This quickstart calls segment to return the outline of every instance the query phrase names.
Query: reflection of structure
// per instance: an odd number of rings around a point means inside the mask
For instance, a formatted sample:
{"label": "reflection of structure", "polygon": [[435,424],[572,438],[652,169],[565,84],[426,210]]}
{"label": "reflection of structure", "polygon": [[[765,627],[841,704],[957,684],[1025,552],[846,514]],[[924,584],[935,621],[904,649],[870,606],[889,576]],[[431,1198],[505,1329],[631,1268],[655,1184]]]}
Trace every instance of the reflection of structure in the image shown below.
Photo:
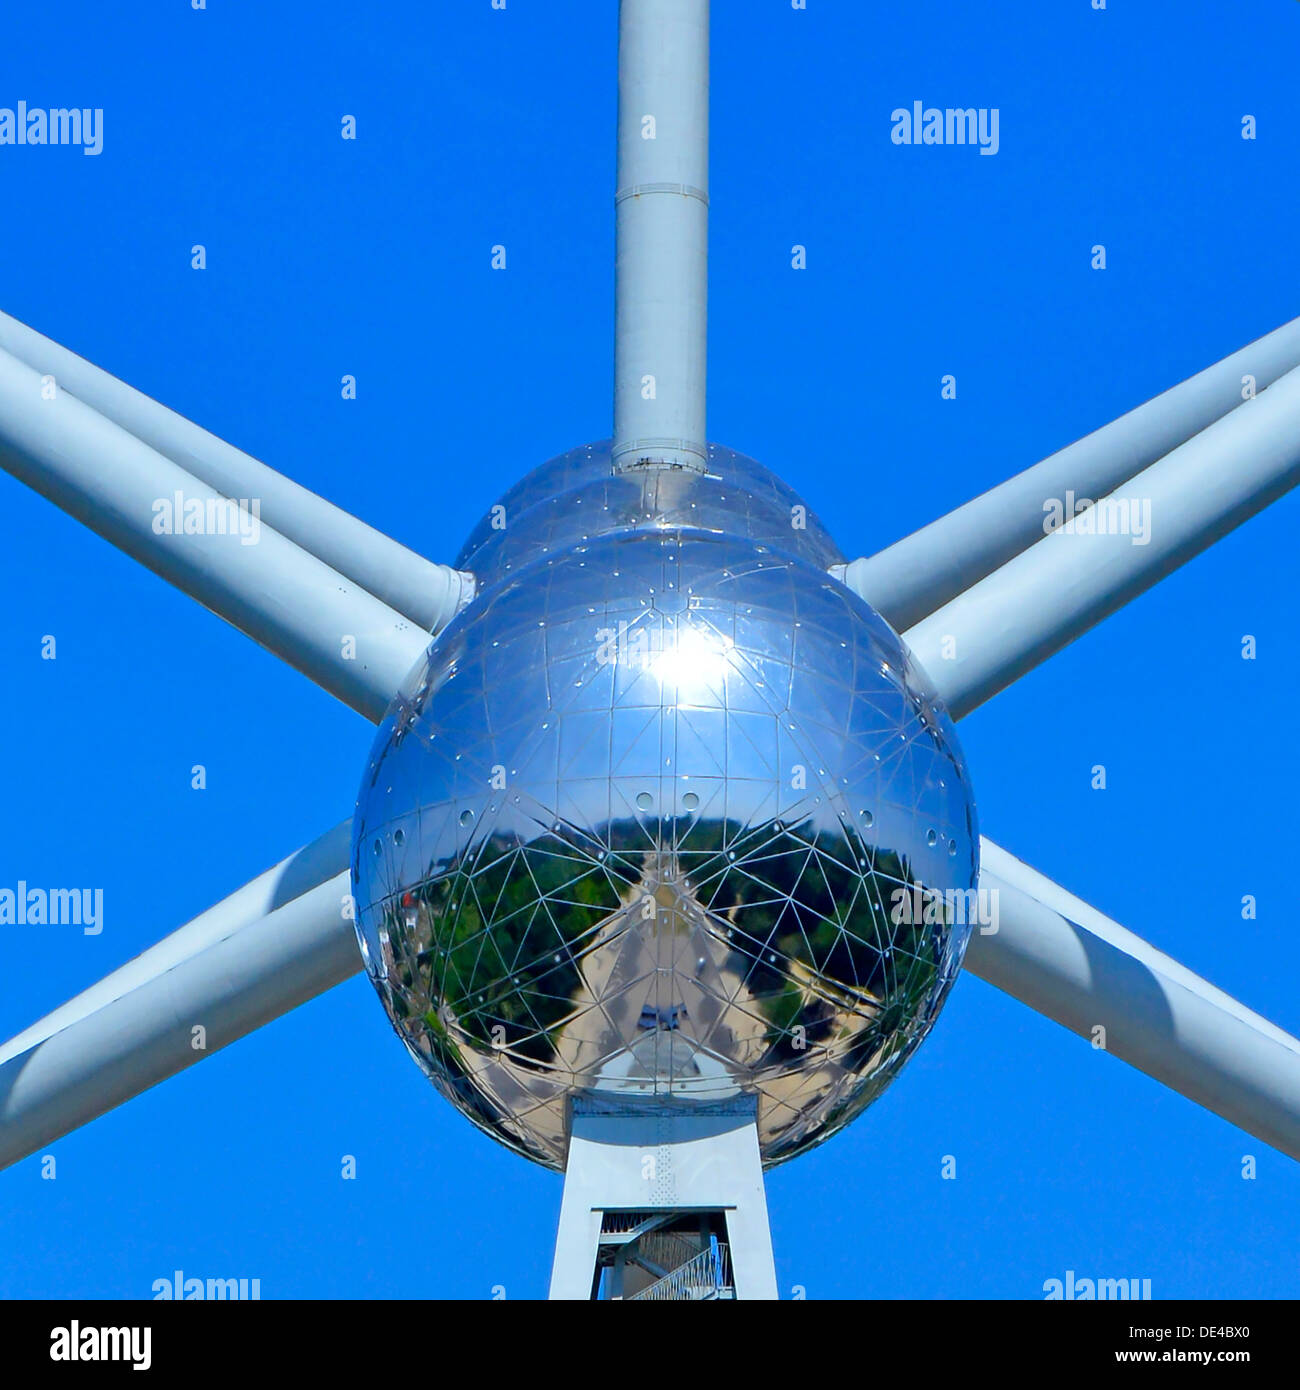
{"label": "reflection of structure", "polygon": [[[452,870],[442,880],[400,894],[378,934],[389,1006],[402,1036],[435,1074],[466,1074],[510,1125],[524,1103],[529,1128],[543,1127],[555,1152],[563,1152],[567,1096],[582,1088],[702,1099],[746,1090],[759,1094],[765,1133],[814,1134],[826,1124],[826,1107],[856,1084],[855,1070],[882,1068],[895,1050],[889,1020],[912,1019],[942,986],[947,929],[892,922],[879,885],[908,882],[906,865],[877,850],[868,912],[838,925],[832,904],[851,900],[861,885],[830,880],[824,901],[808,890],[809,839],[792,826],[770,834],[761,846],[762,882],[749,876],[722,852],[722,841],[744,843],[741,826],[723,827],[716,856],[698,853],[694,888],[686,889],[679,855],[666,855],[662,880],[648,882],[649,856],[638,856],[641,880],[587,936],[585,910],[573,929],[563,907],[577,880],[547,857],[555,882],[520,873],[492,883],[493,914],[464,939],[461,920],[429,905],[469,900],[473,892]],[[451,967],[460,954],[474,956],[477,974]],[[557,953],[550,948],[569,929],[577,944]],[[521,984],[504,994],[498,986],[503,970]],[[599,838],[617,842],[627,829],[608,828]],[[537,892],[547,884],[561,891],[560,899]]]}

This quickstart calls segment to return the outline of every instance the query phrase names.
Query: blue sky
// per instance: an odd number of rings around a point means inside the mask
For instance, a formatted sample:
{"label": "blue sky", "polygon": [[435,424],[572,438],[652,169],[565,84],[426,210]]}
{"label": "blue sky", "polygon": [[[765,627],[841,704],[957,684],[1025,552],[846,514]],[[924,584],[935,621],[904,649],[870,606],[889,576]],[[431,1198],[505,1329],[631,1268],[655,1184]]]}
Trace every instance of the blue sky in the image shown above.
{"label": "blue sky", "polygon": [[[431,557],[449,560],[485,507],[529,466],[610,430],[616,7],[612,0],[469,0],[448,4],[103,7],[75,0],[55,25],[31,6],[5,17],[0,105],[103,107],[104,153],[0,146],[0,306]],[[1300,155],[1295,89],[1300,5],[1269,0],[1240,13],[1215,3],[1055,3],[865,5],[853,0],[714,0],[709,432],[779,471],[825,518],[848,554],[869,553],[1299,313],[1295,274]],[[44,1182],[35,1157],[0,1175],[0,1296],[142,1296],[170,1272],[260,1279],[264,1296],[537,1296],[545,1290],[561,1181],[487,1141],[438,1097],[405,1055],[360,976],[53,1146],[58,1178]],[[105,931],[0,926],[0,1033],[8,1037],[348,813],[373,732],[363,720],[4,475],[5,544],[0,555],[0,881],[103,886]],[[1039,1298],[1047,1278],[1150,1277],[1155,1297],[1293,1297],[1300,1293],[1300,1171],[1293,1162],[968,976],[898,1083],[849,1131],[769,1179],[779,1284],[818,1296]],[[1297,501],[1279,503],[962,723],[984,829],[1002,844],[1291,1031],[1300,1030],[1294,904],[1296,739],[1283,693],[1300,683],[1295,620]],[[890,111],[913,103],[999,108],[1000,152],[892,145]],[[338,138],[343,113],[358,117],[357,142]],[[492,244],[508,246],[508,271],[490,270]],[[42,635],[58,636],[58,661],[40,661]],[[1092,764],[1107,765],[1108,790],[1090,790]],[[208,270],[190,270],[192,244],[207,246]],[[357,401],[339,398],[343,373],[358,377]]]}

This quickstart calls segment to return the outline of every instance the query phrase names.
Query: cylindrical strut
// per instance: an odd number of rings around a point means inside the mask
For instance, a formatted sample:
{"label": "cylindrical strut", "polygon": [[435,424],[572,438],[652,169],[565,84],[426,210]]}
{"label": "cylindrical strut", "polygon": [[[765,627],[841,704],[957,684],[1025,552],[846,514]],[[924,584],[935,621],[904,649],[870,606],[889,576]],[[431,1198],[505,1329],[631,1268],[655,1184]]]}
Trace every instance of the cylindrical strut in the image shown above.
{"label": "cylindrical strut", "polygon": [[616,470],[642,464],[706,468],[706,407],[709,0],[621,0],[619,52],[618,189],[616,196],[616,312],[613,464]]}

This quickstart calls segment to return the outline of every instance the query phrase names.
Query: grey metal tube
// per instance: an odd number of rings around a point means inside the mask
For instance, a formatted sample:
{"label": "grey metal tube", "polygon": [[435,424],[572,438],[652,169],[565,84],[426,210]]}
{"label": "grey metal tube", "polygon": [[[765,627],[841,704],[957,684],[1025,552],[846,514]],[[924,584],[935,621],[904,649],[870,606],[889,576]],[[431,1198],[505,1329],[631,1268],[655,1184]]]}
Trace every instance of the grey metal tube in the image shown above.
{"label": "grey metal tube", "polygon": [[[1104,535],[1086,532],[1087,511],[1075,520],[1078,530],[1057,529],[903,634],[955,718],[962,717],[1300,482],[1300,368],[1295,369],[1090,508],[1093,526],[1114,528]],[[1145,516],[1146,541],[1134,534]]]}
{"label": "grey metal tube", "polygon": [[998,930],[990,935],[973,934],[965,962],[972,972],[1081,1036],[1092,1038],[1095,1027],[1103,1027],[1105,1050],[1292,1157],[1300,1160],[1300,1042],[987,840],[981,840],[981,888],[997,892]]}
{"label": "grey metal tube", "polygon": [[429,632],[438,631],[473,593],[473,577],[428,560],[10,316],[0,312],[0,348],[43,375],[51,375],[61,388],[227,498],[259,500],[262,519],[290,540]]}
{"label": "grey metal tube", "polygon": [[912,626],[1042,538],[1045,502],[1064,498],[1067,491],[1091,499],[1103,497],[1243,403],[1243,377],[1252,376],[1260,393],[1300,363],[1300,322],[1297,318],[873,556],[858,559],[833,571],[900,630]]}
{"label": "grey metal tube", "polygon": [[620,0],[618,152],[616,207],[616,313],[613,465],[616,469],[647,463],[703,469],[707,463],[706,404],[709,48],[709,0]]}
{"label": "grey metal tube", "polygon": [[0,1169],[15,1162],[356,973],[363,966],[352,923],[342,915],[342,902],[350,887],[346,871],[323,882],[258,921],[177,964],[0,1064]]}
{"label": "grey metal tube", "polygon": [[0,350],[0,466],[375,722],[428,643],[427,633],[265,524],[249,525],[249,534],[185,534],[177,496],[204,518],[230,521],[229,500],[71,395],[57,390],[47,400],[40,373]]}

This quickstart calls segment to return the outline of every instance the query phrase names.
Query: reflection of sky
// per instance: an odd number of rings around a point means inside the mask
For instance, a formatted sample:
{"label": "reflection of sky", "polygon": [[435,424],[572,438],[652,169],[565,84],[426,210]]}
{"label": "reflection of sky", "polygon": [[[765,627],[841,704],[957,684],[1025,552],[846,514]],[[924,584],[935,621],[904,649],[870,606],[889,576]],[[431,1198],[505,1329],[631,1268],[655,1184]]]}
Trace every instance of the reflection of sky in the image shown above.
{"label": "reflection of sky", "polygon": [[[407,736],[389,747],[363,811],[369,856],[360,899],[405,888],[452,864],[488,836],[531,842],[553,831],[595,853],[610,840],[610,822],[644,827],[643,853],[691,843],[691,827],[720,821],[744,829],[783,819],[811,836],[851,834],[906,859],[926,883],[967,887],[972,860],[962,779],[897,683],[902,663],[879,621],[857,623],[843,598],[804,584],[802,569],[765,560],[733,542],[700,546],[712,564],[731,563],[728,578],[710,570],[693,547],[649,541],[616,546],[617,559],[588,552],[575,573],[558,563],[535,585],[503,590],[477,621],[457,630],[432,664],[433,686]],[[785,595],[796,618],[775,614],[751,600]]]}
{"label": "reflection of sky", "polygon": [[694,530],[715,534],[747,534],[778,549],[793,551],[822,569],[846,559],[815,515],[805,514],[805,525],[796,531],[791,525],[792,508],[802,500],[760,463],[711,444],[708,470],[633,469],[611,476],[609,440],[552,459],[499,499],[500,512],[485,515],[454,562],[490,583],[519,570],[540,555],[556,555],[600,530]]}
{"label": "reflection of sky", "polygon": [[[372,816],[406,811],[380,832],[379,893],[424,880],[434,865],[448,866],[488,835],[533,842],[561,824],[561,836],[594,852],[610,841],[610,822],[644,827],[643,851],[691,845],[691,826],[716,821],[745,829],[782,819],[809,835],[843,835],[846,822],[861,840],[907,859],[928,884],[960,887],[969,883],[970,856],[962,782],[900,695],[876,670],[867,696],[829,687],[802,706],[817,677],[798,668],[792,673],[797,716],[782,708],[791,667],[775,661],[779,635],[760,658],[694,611],[672,621],[646,609],[641,618],[617,628],[592,628],[590,617],[549,627],[550,652],[564,656],[551,667],[551,708],[530,717],[529,685],[496,685],[486,700],[464,697],[480,667],[470,659],[434,701],[434,710],[450,721],[446,706],[453,696],[480,719],[478,747],[445,722],[431,740],[427,724],[389,754],[382,769]],[[505,789],[486,789],[493,766],[507,769]],[[794,785],[794,768],[804,768],[804,786]],[[402,828],[404,846],[393,844],[393,827]],[[827,662],[845,660],[838,643]]]}

